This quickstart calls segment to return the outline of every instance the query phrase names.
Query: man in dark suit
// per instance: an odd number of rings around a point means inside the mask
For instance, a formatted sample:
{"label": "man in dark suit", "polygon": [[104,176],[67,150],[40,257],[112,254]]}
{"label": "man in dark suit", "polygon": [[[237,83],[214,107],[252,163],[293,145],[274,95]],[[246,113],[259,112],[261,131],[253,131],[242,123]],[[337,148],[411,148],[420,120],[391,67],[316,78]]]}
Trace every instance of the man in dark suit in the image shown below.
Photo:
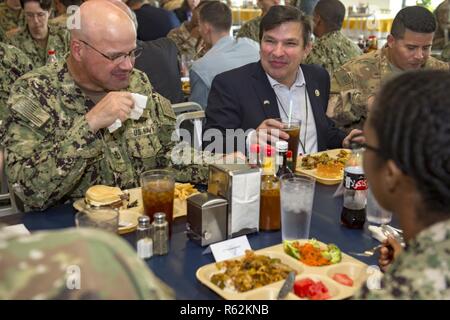
{"label": "man in dark suit", "polygon": [[[289,140],[289,135],[281,129],[285,128],[279,118],[284,120],[294,116],[302,121],[300,135],[301,153],[310,153],[333,148],[348,147],[350,139],[361,134],[361,130],[354,130],[345,138],[345,133],[335,128],[334,124],[326,115],[330,85],[329,75],[325,69],[314,65],[300,65],[301,62],[311,49],[310,41],[312,29],[310,20],[296,8],[287,6],[273,6],[263,18],[260,25],[260,61],[221,74],[215,77],[209,94],[204,137],[206,144],[211,133],[207,129],[220,129],[224,139],[226,153],[231,150],[244,151],[241,137],[230,129],[243,129],[247,134],[254,128],[258,134],[259,143],[273,143],[279,139]],[[218,148],[218,143],[214,142],[214,148]]]}
{"label": "man in dark suit", "polygon": [[155,7],[147,3],[147,0],[128,0],[127,5],[135,12],[137,21],[138,22],[137,37],[139,40],[146,41],[154,40],[163,37],[167,36],[168,32],[174,28],[179,27],[180,24],[176,16],[173,12],[160,8]]}

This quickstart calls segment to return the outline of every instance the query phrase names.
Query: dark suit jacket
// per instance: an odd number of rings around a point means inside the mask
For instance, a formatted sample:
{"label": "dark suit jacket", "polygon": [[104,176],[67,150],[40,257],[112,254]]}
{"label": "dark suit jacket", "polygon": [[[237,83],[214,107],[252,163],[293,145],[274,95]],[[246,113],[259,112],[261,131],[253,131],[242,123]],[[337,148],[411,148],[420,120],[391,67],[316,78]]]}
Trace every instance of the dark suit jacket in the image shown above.
{"label": "dark suit jacket", "polygon": [[138,21],[137,37],[139,40],[146,41],[154,40],[166,36],[170,30],[174,28],[179,27],[180,24],[177,18],[173,12],[160,8],[154,7],[148,4],[144,4],[140,9],[134,11],[136,15],[137,23]]}
{"label": "dark suit jacket", "polygon": [[171,39],[165,38],[161,38],[156,40],[143,42],[138,40],[138,44],[143,47],[143,53],[136,59],[135,68],[145,72],[155,90],[155,91],[171,101],[172,104],[185,101],[181,87],[181,76],[177,60],[178,50],[175,44]]}
{"label": "dark suit jacket", "polygon": [[[267,76],[260,63],[256,62],[219,74],[214,78],[209,95],[206,111],[206,119],[205,130],[212,128],[218,128],[225,136],[225,129],[235,129],[242,128],[244,131],[257,128],[267,118],[280,118],[280,116],[275,93],[268,80]],[[316,124],[318,148],[319,151],[342,147],[342,141],[345,137],[345,133],[336,128],[333,122],[326,115],[330,86],[330,80],[328,72],[321,67],[314,65],[301,65]],[[229,135],[224,141],[229,146],[232,141]],[[205,146],[209,143],[205,140]]]}

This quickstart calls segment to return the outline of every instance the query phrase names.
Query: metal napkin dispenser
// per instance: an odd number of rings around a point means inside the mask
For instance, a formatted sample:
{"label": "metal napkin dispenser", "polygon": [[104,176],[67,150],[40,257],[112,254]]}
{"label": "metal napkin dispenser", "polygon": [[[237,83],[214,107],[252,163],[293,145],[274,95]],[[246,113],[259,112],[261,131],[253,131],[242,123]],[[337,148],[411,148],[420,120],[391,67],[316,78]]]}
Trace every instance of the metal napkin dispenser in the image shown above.
{"label": "metal napkin dispenser", "polygon": [[192,240],[203,246],[222,241],[227,239],[227,202],[224,198],[208,193],[201,193],[192,196],[187,199],[187,236]]}
{"label": "metal napkin dispenser", "polygon": [[209,166],[209,171],[208,192],[227,199],[228,203],[228,219],[227,234],[229,238],[251,233],[257,232],[259,228],[260,192],[261,174],[259,168],[253,168],[246,164],[215,164]]}

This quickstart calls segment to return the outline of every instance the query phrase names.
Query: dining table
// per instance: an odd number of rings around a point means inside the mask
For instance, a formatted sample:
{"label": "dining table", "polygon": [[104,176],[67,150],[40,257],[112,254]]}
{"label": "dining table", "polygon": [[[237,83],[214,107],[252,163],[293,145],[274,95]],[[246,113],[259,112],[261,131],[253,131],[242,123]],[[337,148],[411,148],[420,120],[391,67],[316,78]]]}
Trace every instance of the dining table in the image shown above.
{"label": "dining table", "polygon": [[[150,257],[146,262],[152,272],[174,290],[177,299],[202,300],[214,300],[221,299],[220,296],[202,284],[196,277],[196,271],[201,267],[215,262],[214,258],[207,246],[203,247],[189,239],[186,232],[186,216],[176,218],[173,222],[173,231],[170,241],[170,249],[167,255]],[[310,237],[325,243],[335,243],[344,253],[355,252],[362,252],[379,244],[370,234],[366,226],[362,229],[349,229],[340,224],[340,216],[343,201],[342,196],[334,196],[337,185],[324,185],[317,183],[315,189],[313,208],[310,230]],[[49,230],[55,230],[74,227],[76,210],[70,202],[65,204],[50,208],[44,211],[29,212],[19,215],[13,223],[23,223],[30,232]],[[252,249],[257,250],[276,245],[282,243],[281,232],[276,230],[269,232],[257,232],[246,235]],[[369,265],[377,265],[377,255],[370,257],[354,257]],[[121,236],[135,249],[135,231]]]}

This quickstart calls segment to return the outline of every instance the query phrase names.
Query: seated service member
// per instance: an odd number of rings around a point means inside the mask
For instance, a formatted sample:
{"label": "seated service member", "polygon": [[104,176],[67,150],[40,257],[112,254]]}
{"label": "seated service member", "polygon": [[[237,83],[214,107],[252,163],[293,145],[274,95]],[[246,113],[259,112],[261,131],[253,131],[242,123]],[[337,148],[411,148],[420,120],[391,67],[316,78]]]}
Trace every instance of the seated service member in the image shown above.
{"label": "seated service member", "polygon": [[67,28],[61,28],[53,24],[48,23],[49,18],[51,11],[52,0],[21,0],[26,20],[26,26],[7,33],[7,43],[15,46],[24,52],[33,63],[33,69],[45,65],[47,62],[49,50],[55,50],[57,59],[62,60],[69,50],[69,44],[70,36]]}
{"label": "seated service member", "polygon": [[[206,110],[205,141],[209,129],[217,129],[222,131],[225,150],[242,147],[235,145],[235,136],[230,134],[228,129],[241,129],[248,132],[249,129],[256,129],[260,138],[272,143],[279,138],[286,140],[290,137],[286,132],[278,131],[284,127],[276,118],[287,119],[292,98],[292,117],[302,120],[299,153],[310,153],[343,146],[345,134],[336,128],[331,120],[325,114],[328,101],[329,87],[329,76],[327,70],[315,65],[300,65],[301,62],[311,49],[311,22],[297,8],[286,6],[272,6],[260,22],[260,61],[217,75],[213,81]],[[345,141],[346,146],[350,137],[362,133],[355,130]],[[262,138],[263,132],[267,135]]]}
{"label": "seated service member", "polygon": [[450,108],[450,73],[445,71],[429,70],[422,70],[403,74],[386,83],[376,97],[364,127],[366,142],[364,156],[364,170],[372,192],[382,207],[394,213],[400,223],[406,244],[405,250],[392,237],[385,241],[380,251],[379,264],[385,274],[381,280],[381,289],[370,289],[364,286],[355,299],[425,299],[448,300],[450,296],[450,250],[450,147],[450,132],[449,128]]}
{"label": "seated service member", "polygon": [[236,68],[251,62],[255,62],[259,60],[259,44],[252,40],[245,38],[234,39],[230,34],[230,30],[232,23],[232,14],[230,8],[225,4],[219,1],[207,1],[199,10],[199,30],[204,42],[212,48],[201,58],[193,62],[190,72],[190,76],[191,94],[189,100],[197,102],[205,109],[207,105],[207,100],[212,81],[216,75],[228,70]]}
{"label": "seated service member", "polygon": [[141,300],[174,299],[174,292],[152,273],[146,264],[136,255],[136,251],[123,239],[115,235],[98,229],[80,228],[74,228],[55,231],[39,232],[23,237],[12,237],[0,227],[0,237],[1,241],[0,254],[2,261],[0,272],[0,299],[73,300],[105,300],[126,299]]}
{"label": "seated service member", "polygon": [[[172,162],[175,143],[171,139],[176,118],[169,101],[153,91],[150,83],[144,73],[133,68],[135,58],[140,49],[136,45],[136,31],[133,23],[126,12],[111,2],[99,0],[86,2],[80,7],[81,29],[72,29],[71,50],[66,60],[37,69],[20,78],[13,86],[8,104],[10,115],[5,121],[5,132],[0,138],[7,152],[6,166],[9,180],[15,193],[24,203],[27,209],[44,209],[70,198],[81,198],[89,187],[96,184],[113,185],[122,189],[138,186],[140,174],[147,169],[167,167],[174,167],[177,180],[198,182],[207,179],[207,167],[202,165],[182,166]],[[134,105],[132,92],[148,97],[146,107],[138,120],[128,119]],[[122,126],[112,133],[107,128],[118,121],[122,121]]]}
{"label": "seated service member", "polygon": [[390,77],[407,70],[416,70],[422,68],[448,70],[449,65],[430,56],[434,33],[436,29],[436,21],[433,15],[428,9],[418,6],[406,7],[399,11],[394,19],[390,33],[387,39],[387,45],[383,48],[360,56],[348,62],[336,71],[332,77],[330,98],[327,115],[333,119],[339,128],[348,131],[354,128],[362,128],[367,115],[367,108],[381,84],[387,81]]}
{"label": "seated service member", "polygon": [[314,25],[313,31],[316,38],[311,51],[304,61],[305,64],[317,64],[325,68],[329,73],[331,77],[335,70],[351,59],[363,54],[361,50],[353,41],[342,34],[341,29],[345,16],[345,6],[338,0],[320,0],[314,8],[314,13],[313,17]]}

